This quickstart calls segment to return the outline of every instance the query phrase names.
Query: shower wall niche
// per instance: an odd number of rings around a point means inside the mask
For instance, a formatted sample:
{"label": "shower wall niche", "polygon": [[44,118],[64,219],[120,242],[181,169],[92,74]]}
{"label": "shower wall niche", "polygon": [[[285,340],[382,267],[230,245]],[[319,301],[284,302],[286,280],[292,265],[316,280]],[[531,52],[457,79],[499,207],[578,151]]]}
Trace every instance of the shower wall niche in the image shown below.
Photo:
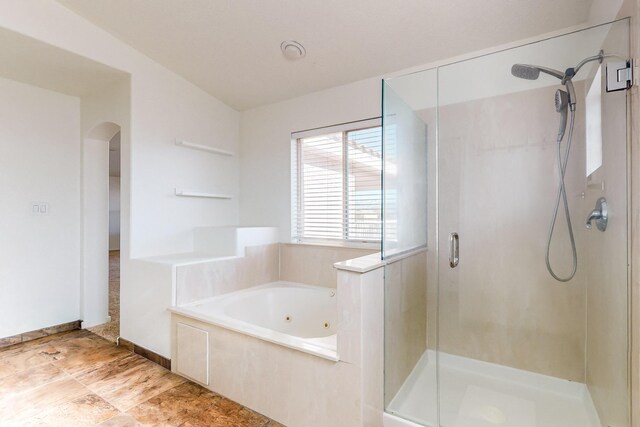
{"label": "shower wall niche", "polygon": [[[385,272],[385,403],[387,412],[408,425],[449,426],[461,427],[496,424],[521,427],[629,426],[628,361],[628,280],[627,91],[606,92],[606,64],[629,56],[629,22],[624,20],[385,81],[383,108],[385,143],[385,178],[395,170],[401,173],[400,161],[386,155],[401,151],[401,145],[424,148],[423,169],[408,169],[418,184],[408,191],[411,180],[385,179],[384,193],[411,195],[396,205],[399,230],[403,218],[424,211],[426,228],[414,227],[415,235],[424,238],[421,274],[412,274],[416,256],[384,251],[388,263]],[[557,90],[568,90],[559,79],[543,72],[534,80],[517,79],[511,72],[512,64],[535,64],[563,71],[602,51],[611,57],[587,63],[572,80],[575,87],[575,120],[572,142],[564,179],[577,253],[577,272],[571,280],[562,283],[551,277],[544,260],[561,174],[558,168],[558,130],[562,117],[553,103]],[[558,276],[569,276],[572,268],[572,250],[563,206],[561,202],[550,247],[549,262]],[[601,196],[609,201],[609,224],[606,232],[585,228],[586,219]],[[587,173],[587,141],[602,139],[602,165]],[[426,197],[417,199],[413,192],[425,179]],[[569,126],[560,145],[560,158],[566,154]],[[453,263],[454,253],[459,254],[459,264]]]}

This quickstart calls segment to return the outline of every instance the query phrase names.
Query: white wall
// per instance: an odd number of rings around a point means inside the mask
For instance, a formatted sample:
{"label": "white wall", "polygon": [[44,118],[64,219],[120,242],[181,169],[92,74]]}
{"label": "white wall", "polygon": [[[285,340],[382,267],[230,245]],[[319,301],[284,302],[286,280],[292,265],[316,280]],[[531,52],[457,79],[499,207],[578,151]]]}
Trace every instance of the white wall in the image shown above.
{"label": "white wall", "polygon": [[[239,129],[239,113],[94,25],[52,0],[0,0],[0,27],[40,40],[131,74],[131,79],[82,100],[82,137],[86,136],[91,129],[107,120],[122,126],[122,155],[121,292],[121,336],[143,346],[154,331],[134,332],[140,310],[144,310],[144,301],[140,301],[134,289],[147,279],[144,275],[132,275],[129,270],[129,259],[190,250],[193,244],[191,231],[194,227],[234,224],[238,222],[238,157],[222,157],[174,146],[174,138],[180,138],[233,151],[238,151]],[[230,193],[233,200],[218,200],[178,198],[173,195],[173,187]]]}
{"label": "white wall", "polygon": [[246,111],[242,115],[241,138],[241,170],[240,183],[242,196],[240,203],[242,225],[263,226],[275,226],[279,228],[281,241],[288,242],[291,236],[291,222],[290,179],[291,175],[290,148],[291,132],[303,130],[380,116],[380,105],[381,83],[379,79],[370,79],[311,94],[291,100]]}
{"label": "white wall", "polygon": [[[84,19],[52,0],[28,0],[16,3],[10,0],[1,0],[0,5],[4,5],[0,23],[1,27],[41,40],[131,74],[131,128],[123,132],[123,175],[133,170],[130,199],[135,200],[131,212],[131,256],[138,257],[187,250],[191,245],[190,229],[197,225],[216,225],[237,222],[237,197],[227,202],[181,199],[171,195],[175,186],[192,186],[201,189],[223,190],[237,196],[237,158],[220,158],[200,152],[194,152],[172,145],[176,137],[233,151],[237,150],[239,127],[239,113]],[[83,118],[85,132],[99,123],[100,116],[96,115],[92,126]],[[130,132],[131,147],[124,134]],[[128,184],[123,176],[123,188]],[[125,157],[130,149],[131,159]]]}
{"label": "white wall", "polygon": [[[185,82],[175,81],[164,73],[156,72],[137,77],[134,73],[132,81],[132,117],[136,120],[132,148],[132,218],[131,241],[133,258],[193,250],[193,228],[197,226],[222,225],[236,225],[238,218],[238,157],[226,157],[174,145],[175,138],[181,138],[195,143],[209,145],[234,152],[238,151],[239,113]],[[230,194],[234,199],[226,200],[175,197],[174,187],[197,191]]]}
{"label": "white wall", "polygon": [[[0,208],[0,338],[80,319],[80,99],[8,80],[0,79],[0,192],[2,199]],[[48,214],[32,214],[32,202],[48,203]]]}
{"label": "white wall", "polygon": [[598,24],[615,20],[625,1],[626,0],[592,0],[589,16],[589,24]]}

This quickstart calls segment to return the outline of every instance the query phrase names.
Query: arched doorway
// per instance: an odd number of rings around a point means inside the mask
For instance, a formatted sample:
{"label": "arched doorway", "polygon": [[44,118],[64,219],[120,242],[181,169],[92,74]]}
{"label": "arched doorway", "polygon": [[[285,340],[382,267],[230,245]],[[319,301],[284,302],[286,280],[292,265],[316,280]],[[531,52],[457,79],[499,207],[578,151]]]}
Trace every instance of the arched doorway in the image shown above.
{"label": "arched doorway", "polygon": [[121,127],[115,123],[105,122],[93,128],[83,140],[82,153],[82,231],[82,298],[81,302],[82,328],[88,328],[114,342],[119,335],[119,240],[120,206],[119,172]]}

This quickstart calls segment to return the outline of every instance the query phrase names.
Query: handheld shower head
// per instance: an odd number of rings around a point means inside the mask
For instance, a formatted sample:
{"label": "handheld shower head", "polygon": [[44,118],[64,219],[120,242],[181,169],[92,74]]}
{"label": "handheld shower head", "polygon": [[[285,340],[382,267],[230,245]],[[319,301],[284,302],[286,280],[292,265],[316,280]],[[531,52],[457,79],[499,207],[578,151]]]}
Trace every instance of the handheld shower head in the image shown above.
{"label": "handheld shower head", "polygon": [[560,113],[566,109],[568,105],[568,93],[560,89],[558,89],[555,94],[555,105],[556,111]]}
{"label": "handheld shower head", "polygon": [[555,94],[555,107],[557,112],[561,114],[561,122],[558,131],[557,142],[560,143],[564,136],[567,124],[568,108],[570,102],[568,93],[560,89],[558,89]]}

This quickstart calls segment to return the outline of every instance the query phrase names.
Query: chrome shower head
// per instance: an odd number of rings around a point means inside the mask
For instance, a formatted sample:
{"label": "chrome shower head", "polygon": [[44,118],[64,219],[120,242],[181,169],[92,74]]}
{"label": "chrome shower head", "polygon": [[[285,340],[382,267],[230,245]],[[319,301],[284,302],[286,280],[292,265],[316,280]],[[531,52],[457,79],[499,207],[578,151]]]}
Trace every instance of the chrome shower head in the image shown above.
{"label": "chrome shower head", "polygon": [[565,77],[565,73],[560,72],[560,71],[540,66],[524,64],[514,64],[511,69],[512,75],[519,78],[530,80],[534,80],[538,79],[540,72],[548,74],[562,80]]}
{"label": "chrome shower head", "polygon": [[534,80],[538,79],[540,72],[537,68],[532,66],[520,64],[514,64],[511,69],[512,75],[516,77],[528,80]]}

